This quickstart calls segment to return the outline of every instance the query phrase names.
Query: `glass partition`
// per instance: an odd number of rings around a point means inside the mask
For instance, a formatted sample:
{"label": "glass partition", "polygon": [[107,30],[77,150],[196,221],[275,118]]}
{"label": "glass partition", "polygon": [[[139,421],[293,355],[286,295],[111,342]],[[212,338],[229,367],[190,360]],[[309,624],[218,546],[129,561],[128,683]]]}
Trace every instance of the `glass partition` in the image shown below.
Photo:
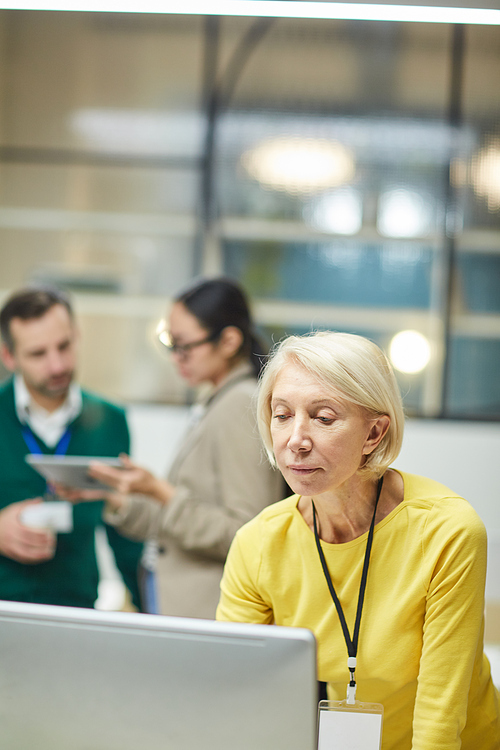
{"label": "glass partition", "polygon": [[56,283],[72,291],[83,330],[81,376],[86,384],[121,400],[177,402],[189,396],[155,340],[154,329],[174,294],[194,275],[225,273],[241,281],[251,298],[260,329],[270,343],[289,333],[329,327],[368,335],[393,355],[409,415],[500,419],[500,182],[500,51],[497,28],[403,23],[0,11],[0,292],[3,297],[18,286],[37,281]]}

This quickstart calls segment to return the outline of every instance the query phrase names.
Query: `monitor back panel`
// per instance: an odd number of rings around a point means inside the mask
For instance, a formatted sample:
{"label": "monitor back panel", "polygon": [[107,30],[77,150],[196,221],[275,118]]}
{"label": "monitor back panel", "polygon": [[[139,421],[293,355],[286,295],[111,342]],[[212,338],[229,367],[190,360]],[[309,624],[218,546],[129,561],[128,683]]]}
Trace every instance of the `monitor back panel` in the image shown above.
{"label": "monitor back panel", "polygon": [[0,708],[1,746],[6,750],[215,750],[313,750],[316,740],[316,662],[314,637],[306,630],[269,626],[236,624],[126,613],[106,613],[62,607],[0,602]]}

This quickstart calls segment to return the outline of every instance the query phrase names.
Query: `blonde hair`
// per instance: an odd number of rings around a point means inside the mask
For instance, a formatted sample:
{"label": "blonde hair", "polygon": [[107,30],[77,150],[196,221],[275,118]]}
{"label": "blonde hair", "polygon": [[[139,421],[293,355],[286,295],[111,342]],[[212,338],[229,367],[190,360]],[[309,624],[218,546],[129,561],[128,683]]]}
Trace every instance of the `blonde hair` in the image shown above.
{"label": "blonde hair", "polygon": [[278,344],[273,351],[261,375],[257,406],[257,417],[260,432],[271,463],[276,466],[271,435],[271,399],[277,378],[282,370],[290,363],[298,364],[309,372],[330,390],[338,391],[346,401],[365,409],[371,417],[386,415],[390,418],[389,428],[379,444],[366,458],[365,464],[357,472],[365,476],[380,477],[399,454],[403,438],[404,424],[404,415],[400,391],[392,368],[385,354],[375,343],[361,336],[344,333],[326,331],[313,333],[302,336],[290,336]]}

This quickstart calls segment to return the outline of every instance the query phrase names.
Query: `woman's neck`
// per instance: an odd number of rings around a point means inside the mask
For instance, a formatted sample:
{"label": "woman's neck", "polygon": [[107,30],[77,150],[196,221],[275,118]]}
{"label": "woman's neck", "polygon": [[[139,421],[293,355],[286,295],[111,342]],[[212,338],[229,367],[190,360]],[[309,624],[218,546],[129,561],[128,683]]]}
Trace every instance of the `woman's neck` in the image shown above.
{"label": "woman's neck", "polygon": [[[357,477],[355,481],[333,493],[324,493],[315,497],[301,497],[297,507],[310,529],[314,529],[312,500],[316,509],[319,536],[325,542],[334,544],[345,543],[353,540],[368,532],[372,519],[377,494],[378,480],[362,480]],[[375,520],[377,524],[402,502],[404,495],[403,481],[399,473],[389,469],[385,474]]]}
{"label": "woman's neck", "polygon": [[245,360],[239,358],[228,362],[226,367],[217,374],[217,376],[212,379],[211,383],[214,388],[218,388],[224,384],[233,375],[234,371],[240,368],[244,363],[245,365]]}

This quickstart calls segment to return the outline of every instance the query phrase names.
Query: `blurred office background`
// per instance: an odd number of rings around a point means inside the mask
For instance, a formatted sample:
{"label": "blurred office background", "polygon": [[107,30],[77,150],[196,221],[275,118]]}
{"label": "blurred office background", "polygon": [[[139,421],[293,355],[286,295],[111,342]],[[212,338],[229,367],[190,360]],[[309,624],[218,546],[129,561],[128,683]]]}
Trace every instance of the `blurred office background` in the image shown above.
{"label": "blurred office background", "polygon": [[[469,497],[487,524],[494,570],[500,569],[500,516],[496,470],[500,430],[500,27],[419,23],[16,11],[0,12],[0,295],[34,281],[52,282],[72,291],[82,328],[81,379],[85,385],[129,405],[137,455],[155,466],[175,444],[189,398],[154,333],[172,295],[194,275],[225,273],[239,280],[249,292],[261,331],[269,342],[290,333],[325,327],[365,334],[393,354],[410,421],[402,468],[432,475]],[[500,612],[500,581],[490,575],[489,598]],[[406,343],[395,335],[411,331]]]}

